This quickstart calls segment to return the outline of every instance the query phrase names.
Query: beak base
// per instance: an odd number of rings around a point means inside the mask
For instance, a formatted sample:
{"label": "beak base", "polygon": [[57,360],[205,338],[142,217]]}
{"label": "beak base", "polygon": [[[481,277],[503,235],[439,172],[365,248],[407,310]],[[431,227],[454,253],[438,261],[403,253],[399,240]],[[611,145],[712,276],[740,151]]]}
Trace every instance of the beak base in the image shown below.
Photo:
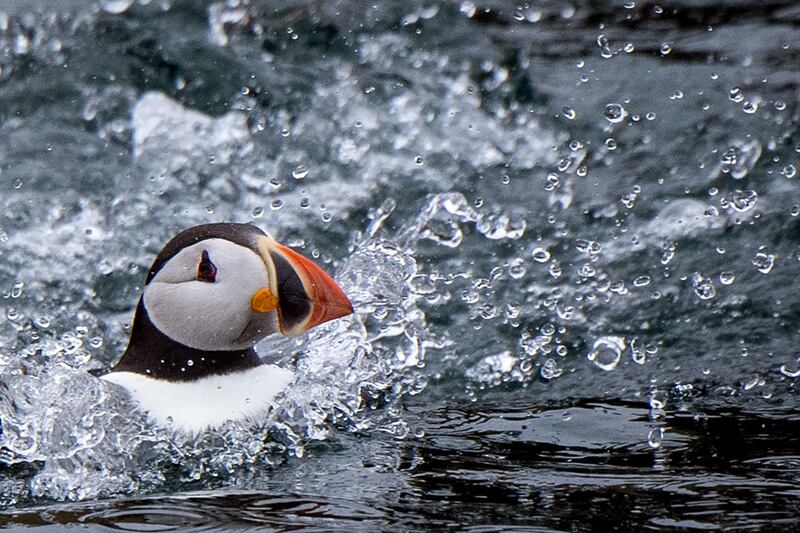
{"label": "beak base", "polygon": [[[266,244],[269,254],[277,254],[288,263],[302,284],[305,295],[286,294],[277,286],[278,302],[278,311],[281,333],[285,335],[296,335],[329,321],[346,316],[353,313],[353,307],[349,299],[339,285],[317,264],[292,249],[269,238]],[[290,299],[303,298],[307,299],[310,309],[306,318],[299,322],[287,326],[286,322],[292,322],[282,316],[281,299]],[[277,261],[273,260],[276,272],[276,279],[280,280],[281,276],[277,271]]]}

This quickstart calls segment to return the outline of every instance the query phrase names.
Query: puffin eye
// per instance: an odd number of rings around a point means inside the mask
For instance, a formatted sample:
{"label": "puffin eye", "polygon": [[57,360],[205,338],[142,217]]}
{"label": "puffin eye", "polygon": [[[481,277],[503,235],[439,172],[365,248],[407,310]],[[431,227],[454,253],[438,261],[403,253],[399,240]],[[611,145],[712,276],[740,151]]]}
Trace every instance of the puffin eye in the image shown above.
{"label": "puffin eye", "polygon": [[213,283],[216,279],[217,269],[215,265],[211,261],[207,250],[203,250],[200,262],[197,267],[197,279],[201,281]]}

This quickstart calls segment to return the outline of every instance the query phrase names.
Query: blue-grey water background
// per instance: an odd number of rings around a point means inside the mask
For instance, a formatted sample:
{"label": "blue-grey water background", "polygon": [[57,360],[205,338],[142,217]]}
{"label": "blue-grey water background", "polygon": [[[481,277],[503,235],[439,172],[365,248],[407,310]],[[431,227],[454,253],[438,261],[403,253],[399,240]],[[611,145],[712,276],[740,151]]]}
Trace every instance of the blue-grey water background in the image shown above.
{"label": "blue-grey water background", "polygon": [[[797,530],[800,526],[800,291],[800,61],[800,6],[793,0],[350,2],[115,0],[93,2],[2,0],[0,4],[0,450],[0,526],[48,529],[57,525],[144,530],[223,528],[414,530],[421,528],[491,530]],[[88,373],[110,367],[124,348],[130,319],[149,263],[171,234],[199,222],[251,221],[327,266],[351,296],[358,313],[297,340],[268,339],[258,347],[264,356],[298,368],[301,375],[264,428],[228,427],[191,440],[150,428],[118,392]]]}

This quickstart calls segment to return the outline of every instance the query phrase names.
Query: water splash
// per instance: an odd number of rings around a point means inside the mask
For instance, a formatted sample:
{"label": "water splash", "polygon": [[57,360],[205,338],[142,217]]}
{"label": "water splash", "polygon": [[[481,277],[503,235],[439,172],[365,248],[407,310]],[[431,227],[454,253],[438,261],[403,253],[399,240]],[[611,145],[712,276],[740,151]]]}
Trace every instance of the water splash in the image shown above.
{"label": "water splash", "polygon": [[[409,431],[398,405],[421,390],[431,392],[422,402],[523,398],[526,403],[609,393],[641,400],[655,379],[653,419],[663,415],[654,407],[718,399],[792,405],[796,355],[783,339],[794,305],[791,281],[797,274],[795,230],[796,118],[791,90],[747,81],[774,78],[753,56],[713,65],[713,76],[683,76],[676,87],[686,43],[666,41],[660,57],[610,24],[599,37],[585,7],[518,8],[513,15],[467,2],[455,10],[419,6],[341,11],[320,2],[278,10],[250,3],[218,2],[185,18],[167,3],[141,1],[118,18],[96,8],[68,16],[0,14],[0,80],[7,89],[3,108],[20,110],[0,121],[0,183],[5,184],[0,232],[0,364],[13,366],[28,347],[42,350],[30,363],[44,371],[30,387],[57,390],[56,381],[82,386],[86,368],[106,368],[123,347],[130,310],[151,257],[175,230],[203,221],[256,219],[282,239],[347,277],[360,313],[301,342],[267,343],[283,363],[303,366],[310,397],[292,390],[268,428],[229,428],[194,442],[147,437],[136,457],[102,474],[113,480],[103,491],[145,490],[177,480],[234,483],[275,462],[310,453],[309,442],[331,442],[342,430],[401,437]],[[90,467],[124,428],[103,417],[66,439],[75,454],[46,464],[19,462],[22,478],[0,478],[0,495],[36,494],[85,497],[100,486]],[[603,61],[590,49],[531,46],[518,36],[569,19],[569,30],[596,38]],[[41,443],[60,407],[25,391],[43,411],[14,421],[14,457],[25,457],[27,434]],[[223,77],[211,62],[193,60],[184,37],[203,54],[232,59]],[[126,58],[114,65],[94,43],[117,35],[126,42],[103,41]],[[199,37],[165,31],[177,23],[197,24]],[[109,24],[130,25],[132,37],[95,31]],[[102,390],[92,394],[101,411],[118,401]],[[631,10],[626,4],[624,17],[666,13],[661,7]],[[614,342],[587,358],[609,332],[628,344]],[[623,78],[621,97],[602,91]],[[479,38],[482,46],[452,46]],[[620,79],[616,66],[632,69]],[[157,13],[143,23],[139,12]]]}
{"label": "water splash", "polygon": [[43,467],[29,480],[28,496],[79,499],[152,488],[165,481],[164,470],[177,467],[182,480],[214,479],[222,474],[231,475],[244,468],[280,461],[286,454],[302,456],[307,441],[324,440],[335,427],[349,431],[389,431],[400,439],[409,432],[398,407],[402,396],[419,393],[428,382],[418,373],[425,360],[425,315],[414,310],[413,296],[406,283],[417,272],[413,260],[388,241],[363,242],[343,263],[337,275],[360,315],[319,328],[303,340],[265,341],[276,353],[297,358],[298,377],[268,421],[252,427],[231,423],[195,437],[174,435],[149,426],[122,395],[85,371],[93,366],[88,353],[68,337],[33,344],[18,354],[4,354],[0,377],[0,420],[4,421],[0,444],[6,464],[43,462]]}

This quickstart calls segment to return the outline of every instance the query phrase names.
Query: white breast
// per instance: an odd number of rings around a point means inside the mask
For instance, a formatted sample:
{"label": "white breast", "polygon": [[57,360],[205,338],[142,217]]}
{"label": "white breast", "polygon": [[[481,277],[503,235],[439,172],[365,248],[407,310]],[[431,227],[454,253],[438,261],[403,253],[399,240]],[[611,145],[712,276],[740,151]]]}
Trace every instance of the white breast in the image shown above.
{"label": "white breast", "polygon": [[228,421],[255,421],[263,418],[272,406],[274,398],[291,382],[294,376],[293,371],[272,365],[261,365],[246,371],[206,377],[195,381],[175,382],[154,379],[141,374],[129,372],[115,372],[105,375],[103,379],[124,387],[147,415],[155,423],[189,433],[196,433],[210,427],[216,427]]}

